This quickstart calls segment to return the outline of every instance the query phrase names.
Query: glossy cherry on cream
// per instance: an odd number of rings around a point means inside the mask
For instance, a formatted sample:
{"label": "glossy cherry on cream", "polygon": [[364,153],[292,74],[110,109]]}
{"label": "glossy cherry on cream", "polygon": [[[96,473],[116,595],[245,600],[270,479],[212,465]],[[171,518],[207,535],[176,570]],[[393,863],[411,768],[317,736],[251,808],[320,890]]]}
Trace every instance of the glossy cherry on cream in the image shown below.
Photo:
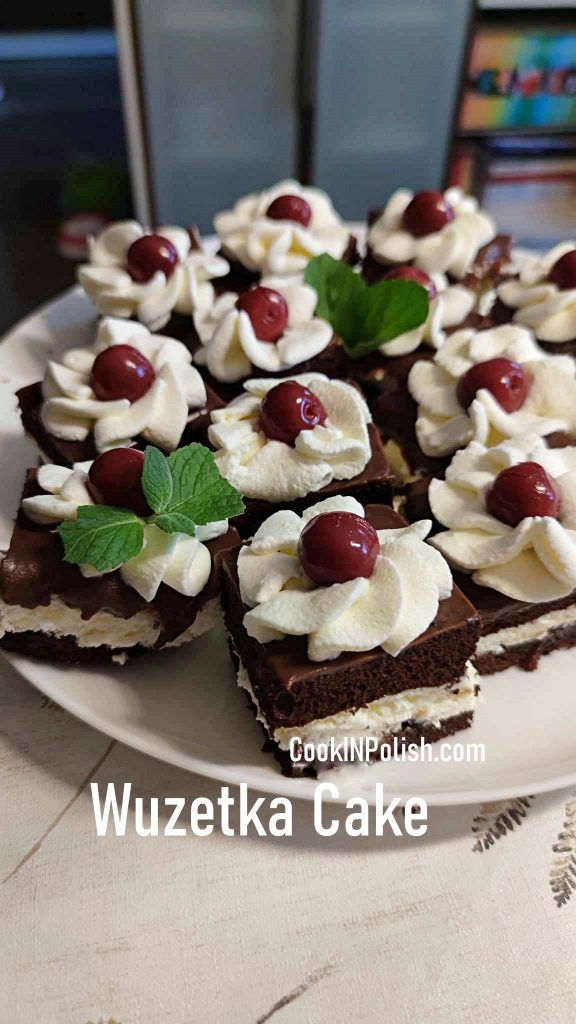
{"label": "glossy cherry on cream", "polygon": [[346,582],[359,577],[368,577],[372,574],[379,551],[379,542],[377,532],[367,520],[353,513],[347,512],[329,512],[321,514],[309,521],[300,535],[298,547],[298,554],[300,561],[308,576],[318,584],[327,585]]}
{"label": "glossy cherry on cream", "polygon": [[136,514],[143,517],[152,516],[152,509],[148,506],[142,490],[141,481],[144,463],[144,453],[134,448],[117,448],[108,451],[98,456],[90,468],[88,475],[88,490],[95,503],[130,509]]}
{"label": "glossy cherry on cream", "polygon": [[524,519],[530,517],[559,517],[561,504],[560,497],[546,471],[536,462],[525,462],[507,468],[500,472],[486,495],[486,507],[488,512],[496,518],[514,528]]}
{"label": "glossy cherry on cream", "polygon": [[260,426],[269,439],[280,441],[293,447],[298,433],[324,424],[327,414],[321,402],[313,392],[296,381],[287,380],[273,387],[265,396],[260,406]]}
{"label": "glossy cherry on cream", "polygon": [[153,277],[156,272],[161,271],[168,278],[172,275],[179,260],[177,249],[172,242],[160,235],[152,234],[143,236],[132,243],[128,250],[126,263],[128,272],[134,281],[138,283],[146,283]]}
{"label": "glossy cherry on cream", "polygon": [[263,286],[257,285],[240,294],[235,307],[247,313],[257,338],[262,341],[274,343],[281,337],[287,327],[289,312],[287,303],[283,296],[275,290]]}
{"label": "glossy cherry on cream", "polygon": [[435,284],[431,277],[425,272],[416,267],[409,265],[405,265],[396,267],[389,271],[384,276],[383,280],[402,279],[413,281],[426,289],[428,293],[428,297],[430,301],[437,297],[437,289]]}
{"label": "glossy cherry on cream", "polygon": [[309,204],[306,200],[299,196],[291,194],[287,194],[278,197],[272,201],[266,212],[266,216],[271,219],[278,220],[287,220],[296,222],[305,227],[309,225],[312,215],[312,210]]}
{"label": "glossy cherry on cream", "polygon": [[439,231],[454,219],[454,211],[442,192],[426,190],[418,192],[414,195],[404,212],[402,220],[402,225],[406,231],[416,237],[422,237]]}
{"label": "glossy cherry on cream", "polygon": [[576,289],[576,250],[570,250],[557,260],[549,272],[548,276],[548,280],[562,290]]}
{"label": "glossy cherry on cream", "polygon": [[90,385],[97,398],[102,401],[110,401],[126,398],[132,403],[142,397],[150,388],[154,382],[156,374],[149,360],[132,345],[112,345],[97,355],[93,364],[90,379]]}
{"label": "glossy cherry on cream", "polygon": [[464,409],[468,409],[480,389],[487,389],[506,412],[511,413],[521,408],[526,400],[530,386],[530,378],[519,363],[505,358],[499,357],[473,365],[460,379],[457,386],[457,400]]}

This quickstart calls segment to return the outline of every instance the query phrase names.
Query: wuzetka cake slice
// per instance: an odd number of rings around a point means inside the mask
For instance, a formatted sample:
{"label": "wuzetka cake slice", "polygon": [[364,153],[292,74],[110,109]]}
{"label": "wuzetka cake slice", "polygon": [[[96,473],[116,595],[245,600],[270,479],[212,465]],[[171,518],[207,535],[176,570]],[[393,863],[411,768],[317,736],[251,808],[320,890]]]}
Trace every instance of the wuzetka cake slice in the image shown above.
{"label": "wuzetka cake slice", "polygon": [[229,264],[221,257],[204,251],[198,230],[172,226],[159,227],[153,234],[134,220],[115,222],[88,243],[89,261],[79,267],[78,276],[81,286],[102,315],[138,320],[152,331],[158,331],[168,325],[169,332],[184,339],[195,339],[194,317],[203,315],[213,305],[215,293],[213,282],[229,273]]}
{"label": "wuzetka cake slice", "polygon": [[458,331],[447,340],[431,361],[418,361],[411,367],[406,388],[390,382],[387,391],[372,403],[373,414],[385,440],[398,449],[404,474],[408,476],[423,474],[438,476],[443,474],[453,454],[473,440],[489,446],[527,432],[548,436],[557,432],[572,433],[576,430],[576,360],[568,355],[553,355],[540,347],[526,328],[510,324],[479,331],[469,329]]}
{"label": "wuzetka cake slice", "polygon": [[167,452],[193,441],[205,441],[211,411],[224,404],[205,383],[197,369],[191,365],[191,355],[183,344],[175,339],[150,333],[142,324],[107,317],[99,323],[93,346],[69,349],[57,360],[49,361],[43,382],[22,387],[17,394],[24,427],[37,443],[44,458],[66,466],[94,459],[100,453],[112,447],[152,444]]}
{"label": "wuzetka cake slice", "polygon": [[223,408],[213,411],[209,439],[216,451],[216,462],[221,472],[246,499],[246,512],[238,519],[238,527],[243,536],[248,536],[276,509],[285,507],[299,512],[317,495],[326,497],[339,493],[351,494],[366,503],[390,500],[393,476],[364,398],[354,384],[311,373],[284,380],[263,378],[246,382],[244,393]]}
{"label": "wuzetka cake slice", "polygon": [[454,457],[443,480],[431,480],[428,497],[434,517],[445,528],[431,540],[457,571],[456,581],[478,610],[482,619],[482,632],[474,662],[481,673],[491,673],[515,664],[527,669],[535,668],[540,656],[555,649],[576,645],[576,447],[549,448],[542,438],[528,434],[488,449],[475,441]]}
{"label": "wuzetka cake slice", "polygon": [[201,344],[195,355],[195,360],[206,378],[218,393],[230,398],[240,393],[245,380],[256,375],[283,376],[315,370],[333,376],[341,376],[347,364],[346,354],[330,325],[315,314],[319,295],[300,275],[294,278],[266,278],[242,293],[227,292],[219,297],[206,317],[196,321]]}
{"label": "wuzetka cake slice", "polygon": [[476,198],[464,194],[460,188],[454,187],[444,192],[426,190],[414,193],[407,189],[399,189],[391,196],[383,210],[375,212],[370,218],[366,258],[364,262],[364,274],[370,282],[378,281],[391,268],[408,263],[429,274],[438,273],[447,275],[448,279],[476,292],[499,279],[502,269],[510,261],[511,237],[497,234],[493,220],[484,210],[480,209]]}
{"label": "wuzetka cake slice", "polygon": [[446,561],[424,541],[431,523],[421,522],[409,527],[393,510],[380,504],[364,507],[351,497],[336,496],[308,507],[300,518],[294,511],[280,510],[264,522],[249,544],[223,557],[224,614],[240,685],[248,692],[263,728],[286,774],[299,774],[292,747],[299,740],[313,745],[334,739],[375,737],[382,743],[442,738],[471,724],[477,695],[475,672],[469,663],[479,635],[479,621],[474,608],[454,584]]}
{"label": "wuzetka cake slice", "polygon": [[357,258],[356,241],[345,224],[336,212],[328,195],[320,189],[304,186],[289,178],[259,193],[254,193],[240,198],[231,210],[220,212],[214,219],[214,225],[221,242],[221,252],[231,264],[230,275],[225,280],[227,287],[238,292],[259,280],[261,276],[276,275],[286,276],[302,273],[311,259],[326,252],[335,259],[354,264]]}
{"label": "wuzetka cake slice", "polygon": [[100,456],[95,462],[70,468],[50,465],[29,471],[10,546],[0,565],[0,645],[11,651],[66,662],[125,661],[127,656],[181,644],[211,629],[219,621],[220,563],[223,553],[240,541],[227,519],[242,510],[242,500],[215,468],[212,452],[195,443],[166,459],[158,449],[148,448],[145,454],[133,449],[116,449]]}

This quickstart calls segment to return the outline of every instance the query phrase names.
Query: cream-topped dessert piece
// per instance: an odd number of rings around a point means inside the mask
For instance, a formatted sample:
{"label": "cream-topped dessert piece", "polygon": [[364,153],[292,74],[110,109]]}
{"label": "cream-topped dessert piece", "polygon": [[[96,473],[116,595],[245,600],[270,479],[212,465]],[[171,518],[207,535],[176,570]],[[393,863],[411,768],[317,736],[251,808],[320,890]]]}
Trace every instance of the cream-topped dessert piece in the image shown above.
{"label": "cream-topped dessert piece", "polygon": [[183,228],[175,226],[161,226],[153,233],[173,244],[177,254],[177,261],[169,276],[161,270],[154,272],[149,280],[141,282],[133,279],[127,268],[128,251],[133,243],[152,234],[136,221],[128,220],[112,224],[96,237],[88,240],[88,262],[77,269],[79,282],[100,313],[105,316],[137,319],[153,331],[162,330],[174,312],[187,316],[204,313],[213,305],[215,296],[212,281],[227,274],[230,266],[222,257],[194,247],[189,232]]}
{"label": "cream-topped dessert piece", "polygon": [[287,328],[273,344],[257,337],[251,320],[246,311],[236,308],[237,293],[224,293],[215,303],[207,317],[196,319],[196,326],[203,346],[195,355],[196,364],[206,367],[214,378],[223,382],[237,382],[250,376],[257,370],[274,373],[289,369],[316,356],[330,344],[333,334],[330,324],[314,315],[318,299],[316,291],[299,279],[270,277],[261,280],[261,285],[277,292],[285,299],[288,310]]}
{"label": "cream-topped dessert piece", "polygon": [[508,307],[514,310],[513,321],[532,329],[539,340],[548,343],[565,343],[576,339],[576,288],[560,289],[549,277],[550,272],[554,266],[564,255],[576,249],[576,242],[568,241],[559,244],[542,257],[528,257],[522,261],[518,278],[503,282],[497,289],[498,298]]}
{"label": "cream-topped dessert piece", "polygon": [[[436,354],[433,361],[418,361],[411,369],[408,380],[408,388],[418,407],[416,434],[419,446],[426,456],[443,457],[463,447],[473,440],[489,447],[527,432],[544,436],[556,431],[576,432],[576,360],[568,355],[552,355],[539,347],[528,329],[515,325],[504,325],[479,332],[467,329],[455,332]],[[505,358],[521,365],[526,373],[529,385],[526,401],[514,412],[507,412],[487,388],[480,388],[467,410],[460,404],[457,394],[459,380],[471,367],[495,358]]]}
{"label": "cream-topped dessert piece", "polygon": [[434,349],[439,349],[445,342],[447,329],[460,325],[475,308],[477,299],[474,292],[460,284],[450,284],[444,273],[431,273],[430,277],[436,289],[436,296],[430,300],[428,317],[423,324],[411,331],[401,335],[380,346],[379,350],[382,355],[392,357],[408,354],[414,351],[422,344]]}
{"label": "cream-topped dessert piece", "polygon": [[[197,596],[208,582],[211,570],[211,554],[204,542],[225,534],[228,529],[228,520],[196,527],[196,537],[175,533],[169,535],[150,523],[144,527],[144,544],[139,554],[122,564],[118,570],[125,583],[132,588],[146,601],[153,601],[162,582],[187,598]],[[90,462],[77,464],[71,469],[54,465],[39,467],[37,481],[45,493],[23,499],[21,508],[33,522],[45,525],[55,525],[76,519],[78,507],[94,504],[87,485]],[[87,578],[103,575],[90,566],[79,566],[80,571]]]}
{"label": "cream-topped dessert piece", "polygon": [[306,636],[308,640],[308,658],[312,661],[332,660],[344,652],[370,651],[378,647],[395,657],[426,630],[437,614],[439,601],[450,596],[453,584],[450,569],[445,559],[424,541],[431,527],[431,521],[423,521],[402,528],[377,531],[379,550],[371,575],[325,586],[315,584],[307,574],[298,556],[298,543],[304,527],[314,518],[327,512],[345,512],[364,517],[363,506],[352,497],[338,496],[320,502],[307,509],[301,517],[288,509],[274,513],[260,527],[249,544],[241,549],[238,559],[238,575],[242,599],[250,608],[244,618],[244,627],[250,635],[263,644],[288,636]]}
{"label": "cream-topped dessert piece", "polygon": [[[103,452],[113,447],[130,446],[138,435],[169,452],[178,446],[190,414],[205,408],[207,400],[206,388],[199,372],[192,364],[192,358],[184,344],[172,338],[152,334],[141,324],[114,318],[106,318],[99,323],[94,346],[70,349],[58,361],[50,360],[42,386],[44,401],[41,412],[42,421],[47,431],[58,439],[68,441],[84,441],[92,431],[97,452]],[[97,399],[90,385],[90,375],[96,356],[115,345],[130,345],[148,359],[155,373],[155,379],[148,391],[133,403],[124,397],[110,402]]]}
{"label": "cream-topped dessert piece", "polygon": [[[553,601],[570,595],[576,587],[576,448],[549,449],[541,438],[534,435],[524,435],[489,448],[475,442],[456,454],[446,472],[445,480],[433,479],[429,487],[429,502],[434,516],[446,529],[431,538],[431,542],[444,556],[452,567],[471,574],[474,582],[517,600],[535,603]],[[527,462],[536,463],[544,469],[559,497],[559,516],[528,516],[512,527],[487,510],[487,496],[499,474],[505,469]]]}
{"label": "cream-topped dessert piece", "polygon": [[368,235],[368,244],[374,257],[388,263],[400,264],[412,262],[416,266],[430,274],[437,273],[448,274],[456,280],[463,278],[471,269],[478,251],[496,235],[496,229],[493,220],[485,211],[481,210],[475,198],[464,194],[460,188],[454,187],[445,191],[444,196],[454,213],[454,219],[437,231],[421,236],[415,236],[403,227],[403,216],[415,193],[407,189],[399,189],[393,193],[381,214],[370,228]]}
{"label": "cream-topped dessert piece", "polygon": [[[328,195],[320,189],[303,186],[294,179],[286,179],[261,192],[248,195],[238,200],[232,210],[219,213],[214,219],[214,227],[220,238],[224,254],[252,271],[268,275],[288,275],[301,273],[312,258],[326,252],[336,259],[342,258],[349,242],[349,230],[336,212]],[[285,196],[297,197],[307,202],[311,215],[307,226],[294,220],[277,220],[266,215],[273,201]]]}
{"label": "cream-topped dessert piece", "polygon": [[285,383],[282,379],[267,378],[249,380],[244,385],[244,392],[224,408],[212,411],[212,424],[209,429],[209,439],[216,451],[215,458],[219,471],[244,497],[274,502],[291,501],[319,490],[335,480],[349,480],[359,474],[371,459],[371,446],[368,430],[371,416],[364,398],[353,385],[314,372],[288,378],[307,388],[319,399],[327,414],[325,424],[300,431],[293,446],[266,436],[260,424],[260,410],[263,398],[277,385]]}

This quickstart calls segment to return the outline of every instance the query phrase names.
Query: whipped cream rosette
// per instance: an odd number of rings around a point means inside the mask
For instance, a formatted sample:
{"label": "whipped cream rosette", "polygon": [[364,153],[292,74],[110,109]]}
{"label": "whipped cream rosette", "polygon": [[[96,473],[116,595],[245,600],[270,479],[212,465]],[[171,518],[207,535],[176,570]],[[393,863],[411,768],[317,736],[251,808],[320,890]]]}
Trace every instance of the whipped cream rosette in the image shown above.
{"label": "whipped cream rosette", "polygon": [[[576,361],[569,355],[551,355],[539,347],[528,330],[517,325],[504,325],[483,331],[463,330],[455,332],[435,355],[433,361],[418,361],[411,369],[408,380],[410,394],[418,404],[416,435],[421,450],[426,456],[439,457],[450,455],[473,440],[487,446],[492,446],[507,438],[513,438],[527,432],[545,436],[557,431],[571,432],[576,430]],[[498,359],[505,359],[520,365],[524,374],[526,397],[522,405],[514,411],[507,411],[488,387],[480,387],[467,409],[459,401],[458,384],[471,368]]]}
{"label": "whipped cream rosette", "polygon": [[312,392],[313,397],[320,402],[326,419],[309,429],[302,429],[291,444],[267,436],[261,426],[261,410],[263,399],[279,384],[285,385],[288,381],[271,378],[248,380],[244,386],[244,392],[222,409],[213,411],[209,439],[216,451],[216,463],[222,475],[246,497],[275,503],[303,497],[326,486],[334,480],[350,480],[361,472],[370,460],[371,446],[368,429],[371,418],[367,405],[360,393],[353,385],[315,373],[306,373],[289,379]]}
{"label": "whipped cream rosette", "polygon": [[414,330],[401,335],[382,345],[379,350],[382,355],[391,357],[405,355],[414,351],[422,344],[437,350],[444,344],[446,337],[446,330],[461,325],[473,310],[476,304],[476,296],[473,291],[461,285],[449,283],[445,274],[433,272],[430,276],[437,294],[430,300],[429,315],[422,325]]}
{"label": "whipped cream rosette", "polygon": [[567,241],[556,246],[542,257],[526,258],[522,263],[518,277],[504,282],[497,288],[497,296],[504,305],[514,310],[513,321],[532,329],[535,335],[540,341],[551,344],[567,343],[576,339],[576,277],[573,287],[559,287],[550,276],[559,260],[576,249],[576,241]]}
{"label": "whipped cream rosette", "polygon": [[[144,325],[108,317],[100,322],[94,346],[67,350],[59,361],[49,361],[42,387],[44,400],[41,412],[42,424],[51,435],[64,441],[84,441],[92,431],[97,452],[101,452],[113,447],[128,446],[139,436],[165,450],[174,450],[178,445],[191,412],[205,407],[207,400],[206,388],[198,370],[191,365],[191,355],[183,344],[172,338],[151,334]],[[96,358],[108,348],[128,345],[141,354],[150,364],[150,386],[141,397],[132,402],[127,398],[112,400],[98,400],[90,383]]]}
{"label": "whipped cream rosette", "polygon": [[353,497],[337,496],[318,503],[307,509],[301,517],[288,510],[276,512],[263,523],[249,544],[242,548],[238,560],[238,576],[243,602],[250,607],[244,618],[246,632],[263,644],[288,636],[308,636],[308,657],[312,662],[335,659],[344,651],[361,652],[380,647],[394,657],[426,630],[437,614],[439,601],[451,596],[452,577],[445,559],[424,542],[431,526],[430,521],[422,521],[407,527],[377,531],[379,547],[372,574],[325,586],[315,584],[305,571],[298,557],[298,543],[303,529],[312,519],[325,513],[344,512],[364,517],[364,509]]}
{"label": "whipped cream rosette", "polygon": [[[267,275],[288,275],[301,273],[312,258],[326,252],[336,259],[341,259],[349,243],[349,231],[334,209],[329,196],[320,189],[303,186],[289,178],[262,192],[246,196],[237,201],[232,210],[220,213],[214,219],[215,229],[220,238],[224,254],[240,263],[249,270]],[[295,197],[307,212],[301,221],[289,218],[279,219],[270,215],[272,204],[281,199]]]}
{"label": "whipped cream rosette", "polygon": [[371,226],[368,236],[368,245],[371,253],[376,259],[387,263],[402,264],[410,262],[428,273],[444,273],[457,280],[462,279],[471,270],[478,251],[496,235],[494,221],[479,207],[476,199],[463,193],[461,189],[454,187],[444,192],[444,199],[453,212],[453,218],[438,230],[421,235],[414,235],[403,226],[404,214],[415,194],[408,189],[399,189],[393,193],[381,214]]}
{"label": "whipped cream rosette", "polygon": [[[144,542],[141,552],[121,565],[118,570],[125,583],[132,588],[147,602],[153,601],[162,582],[185,597],[194,597],[200,593],[208,581],[211,570],[211,555],[204,542],[224,535],[228,529],[227,520],[196,527],[196,536],[192,537],[177,533],[167,534],[153,524],[144,526]],[[22,508],[28,518],[41,525],[52,525],[75,520],[79,506],[93,505],[93,501],[87,484],[91,463],[75,464],[73,469],[48,464],[39,468],[36,481],[45,493],[23,499]],[[82,575],[88,578],[103,575],[90,566],[79,566]]]}
{"label": "whipped cream rosette", "polygon": [[[175,226],[160,226],[153,235],[137,222],[128,220],[112,224],[88,243],[89,262],[79,267],[78,274],[79,282],[102,315],[137,319],[155,332],[167,324],[173,312],[187,316],[202,314],[212,306],[214,299],[212,280],[228,274],[229,266],[226,260],[196,247],[191,234],[183,228]],[[160,260],[153,254],[147,257],[145,265],[135,278],[131,272],[130,251],[134,244],[148,238],[169,242],[171,261]]]}
{"label": "whipped cream rosette", "polygon": [[[429,488],[429,503],[434,516],[446,529],[432,538],[431,542],[446,558],[452,567],[471,574],[474,583],[494,590],[514,600],[535,603],[553,601],[570,595],[576,587],[576,448],[549,449],[540,437],[525,435],[489,448],[475,442],[455,455],[447,471],[445,480],[432,479]],[[507,469],[527,463],[544,469],[546,489],[555,496],[554,515],[526,515],[513,526],[488,510],[497,478]]]}
{"label": "whipped cream rosette", "polygon": [[235,307],[238,296],[234,293],[226,293],[217,300],[208,317],[196,325],[203,347],[196,353],[195,360],[199,365],[205,366],[216,380],[229,383],[235,383],[250,376],[257,370],[278,374],[311,359],[327,348],[333,338],[333,331],[328,323],[314,315],[318,298],[315,289],[297,279],[271,278],[262,279],[261,286],[272,290],[284,298],[287,308],[287,322],[284,330],[274,342],[265,341],[258,337],[252,320],[246,311]]}

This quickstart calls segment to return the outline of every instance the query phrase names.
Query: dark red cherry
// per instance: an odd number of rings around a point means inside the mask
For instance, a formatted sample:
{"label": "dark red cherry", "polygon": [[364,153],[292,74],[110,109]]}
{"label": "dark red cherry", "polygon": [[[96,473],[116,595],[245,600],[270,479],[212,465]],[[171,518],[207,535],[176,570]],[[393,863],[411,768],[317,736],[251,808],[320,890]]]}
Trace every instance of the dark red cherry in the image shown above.
{"label": "dark red cherry", "polygon": [[572,289],[576,288],[576,250],[570,250],[557,260],[549,272],[548,276],[548,280],[562,290]]}
{"label": "dark red cherry", "polygon": [[432,279],[428,274],[416,267],[409,265],[405,265],[396,267],[389,271],[384,276],[383,280],[404,279],[412,281],[427,289],[429,301],[433,299],[437,296],[437,289]]}
{"label": "dark red cherry", "polygon": [[293,446],[300,431],[313,429],[315,426],[324,424],[327,414],[321,402],[312,391],[295,381],[287,380],[273,387],[262,400],[260,411],[260,425],[267,437]]}
{"label": "dark red cherry", "polygon": [[417,192],[404,211],[402,223],[405,230],[416,237],[422,237],[439,231],[455,218],[454,210],[441,192],[428,190]]}
{"label": "dark red cherry", "polygon": [[486,505],[487,511],[501,521],[513,527],[517,526],[525,517],[546,517],[558,518],[560,513],[560,497],[544,469],[536,462],[525,462],[507,468],[500,472],[486,495]]}
{"label": "dark red cherry", "polygon": [[155,381],[155,372],[149,360],[133,346],[123,344],[111,346],[100,353],[94,361],[90,377],[90,385],[98,399],[102,401],[110,401],[125,398],[132,402],[143,396]]}
{"label": "dark red cherry", "polygon": [[179,260],[177,249],[172,242],[160,235],[152,234],[143,236],[132,243],[128,250],[126,263],[128,272],[134,281],[138,283],[145,283],[150,280],[157,271],[163,272],[167,279],[171,276]]}
{"label": "dark red cherry", "polygon": [[88,476],[88,490],[95,503],[130,509],[138,515],[144,517],[152,515],[152,511],[147,503],[142,490],[141,481],[144,463],[144,453],[136,449],[128,448],[116,448],[108,451],[98,456],[90,468]]}
{"label": "dark red cherry", "polygon": [[470,406],[478,391],[483,388],[489,391],[505,411],[511,413],[520,409],[526,400],[530,386],[530,378],[520,364],[508,359],[499,357],[473,365],[460,379],[457,386],[457,399],[461,406],[466,409]]}
{"label": "dark red cherry", "polygon": [[300,196],[289,194],[277,197],[269,206],[266,212],[267,217],[276,220],[287,220],[296,222],[302,224],[305,228],[309,225],[312,215],[312,211],[308,202]]}
{"label": "dark red cherry", "polygon": [[257,339],[267,342],[274,343],[281,337],[287,327],[289,312],[286,301],[280,293],[272,289],[258,285],[240,294],[235,307],[248,313]]}
{"label": "dark red cherry", "polygon": [[345,582],[360,577],[368,577],[372,574],[379,551],[379,542],[377,532],[367,520],[353,513],[345,512],[330,512],[321,514],[309,521],[300,535],[298,547],[298,556],[303,567],[312,580],[322,585]]}

